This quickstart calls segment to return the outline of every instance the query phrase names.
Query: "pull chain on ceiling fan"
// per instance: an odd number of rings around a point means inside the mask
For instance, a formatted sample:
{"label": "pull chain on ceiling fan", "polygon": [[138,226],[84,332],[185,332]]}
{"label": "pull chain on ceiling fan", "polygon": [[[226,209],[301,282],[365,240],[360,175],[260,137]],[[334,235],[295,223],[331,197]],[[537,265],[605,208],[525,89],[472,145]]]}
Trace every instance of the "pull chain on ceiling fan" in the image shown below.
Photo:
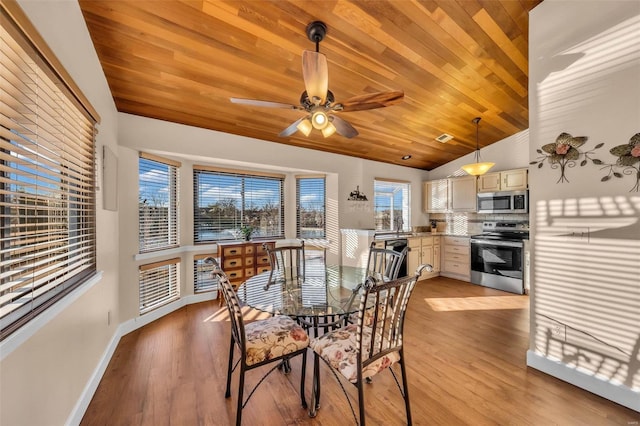
{"label": "pull chain on ceiling fan", "polygon": [[401,102],[404,96],[404,91],[387,91],[360,95],[353,97],[342,103],[335,103],[334,95],[328,88],[328,69],[326,56],[319,52],[319,45],[326,35],[327,29],[326,25],[320,21],[314,21],[307,26],[306,31],[307,37],[317,46],[315,51],[304,50],[302,54],[302,67],[305,91],[300,95],[300,106],[277,102],[238,98],[229,98],[232,103],[274,108],[294,109],[305,111],[309,114],[294,122],[280,133],[279,137],[288,137],[298,130],[308,137],[313,129],[321,130],[324,137],[329,137],[335,132],[347,138],[352,138],[358,135],[358,131],[348,122],[334,114],[341,111],[346,112],[374,109],[388,106]]}

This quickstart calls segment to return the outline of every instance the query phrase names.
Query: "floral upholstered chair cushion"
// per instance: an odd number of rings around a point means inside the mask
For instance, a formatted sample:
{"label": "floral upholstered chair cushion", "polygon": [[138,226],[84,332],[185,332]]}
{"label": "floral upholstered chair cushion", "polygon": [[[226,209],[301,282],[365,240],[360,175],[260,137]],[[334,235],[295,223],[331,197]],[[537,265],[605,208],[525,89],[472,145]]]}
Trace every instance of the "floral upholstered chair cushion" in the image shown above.
{"label": "floral upholstered chair cushion", "polygon": [[293,320],[287,316],[278,315],[267,319],[253,322],[245,325],[247,358],[246,362],[248,366],[289,354],[305,348],[309,346],[309,338],[306,332]]}
{"label": "floral upholstered chair cushion", "polygon": [[[357,358],[358,350],[356,338],[357,329],[357,325],[350,324],[346,326],[328,333],[320,337],[311,340],[310,347],[321,357],[330,364],[331,367],[338,371],[348,380],[353,383],[357,383]],[[397,352],[391,352],[365,367],[362,373],[363,378],[371,377],[400,360],[400,354]],[[364,327],[362,347],[367,347],[371,339],[371,327]]]}

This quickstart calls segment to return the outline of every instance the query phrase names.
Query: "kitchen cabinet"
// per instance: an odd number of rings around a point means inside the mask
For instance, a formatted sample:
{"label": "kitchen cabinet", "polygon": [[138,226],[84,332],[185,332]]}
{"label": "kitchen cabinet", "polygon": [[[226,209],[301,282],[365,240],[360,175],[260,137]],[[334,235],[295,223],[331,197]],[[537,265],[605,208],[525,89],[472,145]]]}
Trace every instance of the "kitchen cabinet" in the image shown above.
{"label": "kitchen cabinet", "polygon": [[449,179],[449,203],[450,211],[459,212],[475,212],[477,208],[476,206],[477,200],[476,196],[477,190],[477,180],[476,176],[464,176],[466,177],[453,178]]}
{"label": "kitchen cabinet", "polygon": [[440,213],[447,212],[449,204],[448,199],[448,179],[441,179],[439,180],[423,182],[423,193],[424,211],[428,213]]}
{"label": "kitchen cabinet", "polygon": [[424,272],[419,279],[429,278],[437,276],[440,269],[440,236],[424,236],[422,237],[411,237],[407,239],[407,243],[410,250],[407,255],[407,273],[410,274],[414,273],[420,264],[429,264],[433,266],[433,272]]}
{"label": "kitchen cabinet", "polygon": [[442,238],[442,261],[440,275],[465,281],[470,282],[470,251],[469,238],[460,236],[446,236]]}
{"label": "kitchen cabinet", "polygon": [[220,257],[220,264],[229,279],[230,282],[235,288],[252,276],[270,270],[270,264],[268,255],[262,244],[265,243],[270,247],[275,247],[275,241],[252,241],[246,242],[234,241],[232,242],[218,242],[218,250]]}
{"label": "kitchen cabinet", "polygon": [[478,188],[477,192],[494,192],[501,191],[524,190],[528,189],[528,169],[516,169],[484,174],[478,178]]}
{"label": "kitchen cabinet", "polygon": [[423,189],[424,211],[428,213],[461,212],[472,212],[476,211],[476,206],[477,180],[475,176],[464,176],[464,177],[444,179],[424,182]]}

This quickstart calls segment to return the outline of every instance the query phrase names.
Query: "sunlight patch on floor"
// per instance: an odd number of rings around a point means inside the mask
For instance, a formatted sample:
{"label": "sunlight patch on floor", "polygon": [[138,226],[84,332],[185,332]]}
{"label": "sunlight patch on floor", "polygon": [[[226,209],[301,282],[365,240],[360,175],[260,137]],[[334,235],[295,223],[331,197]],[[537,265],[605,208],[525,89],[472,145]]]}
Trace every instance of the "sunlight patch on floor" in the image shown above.
{"label": "sunlight patch on floor", "polygon": [[528,298],[521,296],[484,296],[480,297],[441,298],[427,298],[423,300],[435,311],[457,311],[482,310],[526,309],[528,305]]}

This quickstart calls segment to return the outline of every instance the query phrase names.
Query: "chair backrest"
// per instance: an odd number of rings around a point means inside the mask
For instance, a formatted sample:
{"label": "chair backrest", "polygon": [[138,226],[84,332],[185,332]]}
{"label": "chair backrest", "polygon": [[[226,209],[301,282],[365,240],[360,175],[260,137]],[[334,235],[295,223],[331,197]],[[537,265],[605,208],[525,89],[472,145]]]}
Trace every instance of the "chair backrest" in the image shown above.
{"label": "chair backrest", "polygon": [[228,279],[227,275],[219,267],[216,261],[212,274],[218,277],[220,287],[221,287],[224,298],[229,315],[231,324],[231,330],[234,339],[244,357],[245,354],[245,336],[244,325],[241,308],[240,307],[240,302],[236,293]]}
{"label": "chair backrest", "polygon": [[[413,275],[408,276],[389,281],[383,281],[373,276],[368,277],[364,285],[364,290],[361,295],[357,323],[357,347],[362,356],[357,358],[361,361],[360,370],[381,357],[392,352],[402,351],[403,345],[403,331],[404,321],[407,305],[415,285],[423,269],[433,271],[432,265],[421,265]],[[370,338],[363,338],[365,331],[368,336],[370,332]]]}
{"label": "chair backrest", "polygon": [[274,277],[274,272],[279,272],[278,277],[285,279],[295,280],[299,278],[304,278],[305,264],[305,251],[304,240],[298,245],[286,245],[273,248],[266,244],[262,245],[268,254],[272,272],[270,280]]}
{"label": "chair backrest", "polygon": [[402,264],[409,249],[406,247],[401,251],[397,251],[384,248],[375,248],[375,242],[372,241],[368,256],[367,271],[367,275],[375,275],[379,274],[387,280],[393,280],[397,278]]}

